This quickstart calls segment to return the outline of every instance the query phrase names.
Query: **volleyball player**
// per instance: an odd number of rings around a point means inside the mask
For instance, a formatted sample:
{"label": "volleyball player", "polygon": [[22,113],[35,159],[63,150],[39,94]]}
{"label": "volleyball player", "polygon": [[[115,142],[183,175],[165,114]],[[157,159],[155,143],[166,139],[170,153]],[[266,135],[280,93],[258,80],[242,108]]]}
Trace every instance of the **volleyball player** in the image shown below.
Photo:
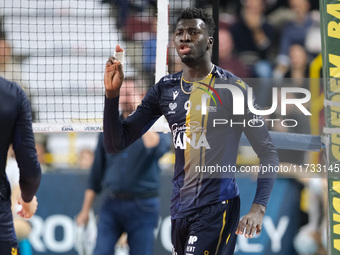
{"label": "volleyball player", "polygon": [[[233,254],[236,242],[237,233],[252,238],[254,234],[261,232],[263,218],[271,191],[274,184],[275,175],[260,174],[263,178],[258,178],[256,194],[249,213],[239,221],[240,206],[239,191],[233,173],[207,172],[206,168],[235,166],[239,142],[242,132],[245,133],[253,148],[260,158],[260,164],[264,166],[277,166],[279,162],[277,154],[265,125],[258,125],[260,117],[253,114],[245,102],[243,114],[234,115],[233,100],[237,101],[231,90],[239,92],[238,97],[247,99],[248,87],[241,79],[213,64],[211,60],[213,42],[214,24],[212,17],[200,9],[189,8],[182,11],[178,17],[174,35],[174,44],[182,63],[183,70],[177,73],[165,76],[154,86],[150,88],[143,100],[134,113],[121,122],[118,113],[119,90],[124,78],[122,64],[113,57],[108,58],[104,76],[105,91],[104,132],[106,149],[110,152],[117,152],[127,147],[146,132],[159,116],[165,115],[172,132],[176,158],[173,182],[173,192],[171,202],[172,234],[173,254],[182,255],[197,254]],[[229,84],[229,89],[222,88],[219,84]],[[120,52],[124,50],[117,46],[116,51]]]}
{"label": "volleyball player", "polygon": [[38,203],[35,195],[39,186],[41,177],[41,170],[36,153],[32,128],[32,121],[30,104],[27,97],[22,89],[15,83],[0,77],[0,170],[0,254],[7,255],[18,254],[18,246],[13,224],[13,220],[11,206],[11,195],[10,186],[5,171],[8,150],[10,144],[12,144],[20,172],[20,177],[19,181],[21,193],[18,197],[18,203],[23,207],[17,214],[24,218],[30,218],[36,211]]}

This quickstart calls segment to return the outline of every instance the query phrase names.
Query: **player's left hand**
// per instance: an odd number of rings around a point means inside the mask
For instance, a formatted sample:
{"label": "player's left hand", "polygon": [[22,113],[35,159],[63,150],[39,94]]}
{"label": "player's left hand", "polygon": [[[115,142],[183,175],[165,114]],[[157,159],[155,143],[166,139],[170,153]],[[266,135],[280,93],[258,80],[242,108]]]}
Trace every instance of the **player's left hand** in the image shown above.
{"label": "player's left hand", "polygon": [[265,213],[266,207],[262,205],[258,204],[253,204],[251,208],[249,213],[243,217],[240,221],[237,229],[235,233],[238,235],[238,234],[243,235],[244,233],[245,238],[252,238],[255,234],[260,234],[262,227],[262,221]]}
{"label": "player's left hand", "polygon": [[21,194],[19,194],[17,200],[18,198],[18,205],[19,203],[22,207],[22,209],[16,213],[23,218],[31,218],[35,213],[37,209],[38,204],[36,196],[34,196],[32,200],[30,202],[26,202],[22,199]]}
{"label": "player's left hand", "polygon": [[[119,94],[120,89],[122,85],[124,77],[123,69],[123,65],[120,60],[114,57],[110,57],[106,63],[104,77],[105,93],[106,97],[111,98],[117,97]],[[116,47],[116,52],[124,52],[123,48],[121,48],[119,44]]]}

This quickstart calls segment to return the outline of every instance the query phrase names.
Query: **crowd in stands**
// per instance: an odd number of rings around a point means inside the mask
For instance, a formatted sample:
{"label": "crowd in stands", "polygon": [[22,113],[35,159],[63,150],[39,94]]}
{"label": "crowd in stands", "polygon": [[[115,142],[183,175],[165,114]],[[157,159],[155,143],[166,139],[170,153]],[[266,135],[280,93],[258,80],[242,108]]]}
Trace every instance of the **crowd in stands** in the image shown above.
{"label": "crowd in stands", "polygon": [[[271,92],[273,82],[265,79],[272,78],[279,80],[285,78],[307,78],[309,73],[309,63],[321,52],[320,20],[319,22],[318,1],[310,0],[291,0],[287,1],[275,0],[244,0],[240,1],[220,1],[219,46],[219,65],[242,78],[258,78],[264,80],[254,88],[258,103],[262,107],[266,107],[270,104]],[[154,85],[155,60],[156,56],[155,9],[156,1],[144,0],[131,2],[126,0],[101,0],[105,3],[110,3],[113,8],[118,30],[122,33],[124,40],[131,43],[140,44],[142,61],[135,61],[135,68],[142,73],[148,73],[151,78],[147,80],[149,86]],[[170,73],[181,70],[175,52],[171,48],[171,41],[168,59]],[[211,1],[197,1],[188,2],[199,7],[212,8]],[[176,12],[175,8],[170,10],[170,30],[174,22],[171,18]],[[120,11],[126,4],[128,8],[124,12]],[[183,4],[183,8],[187,5]]]}
{"label": "crowd in stands", "polygon": [[[318,1],[310,0],[291,0],[287,1],[275,0],[245,0],[239,1],[233,0],[231,1],[220,1],[219,44],[219,54],[218,65],[225,69],[230,71],[241,78],[252,78],[263,79],[253,87],[259,107],[269,107],[271,103],[271,92],[274,85],[272,78],[279,82],[284,78],[292,78],[297,80],[309,77],[309,64],[321,51],[320,25],[318,8]],[[127,53],[134,70],[144,81],[143,86],[150,87],[155,83],[156,37],[157,12],[156,1],[150,0],[129,1],[125,0],[100,0],[106,6],[111,6],[111,18],[116,26],[114,33],[120,33],[122,40],[128,49]],[[10,79],[22,81],[21,77],[12,77],[20,73],[20,67],[17,62],[12,60],[11,47],[11,42],[7,40],[5,32],[0,33],[0,74]],[[211,8],[212,1],[183,1],[179,7],[171,3],[169,14],[170,27],[168,65],[169,73],[180,71],[180,64],[171,44],[172,35],[171,30],[174,20],[170,17],[174,17],[179,8],[195,5],[199,7]],[[293,85],[308,88],[308,84],[298,81]],[[25,84],[20,84],[25,88]]]}

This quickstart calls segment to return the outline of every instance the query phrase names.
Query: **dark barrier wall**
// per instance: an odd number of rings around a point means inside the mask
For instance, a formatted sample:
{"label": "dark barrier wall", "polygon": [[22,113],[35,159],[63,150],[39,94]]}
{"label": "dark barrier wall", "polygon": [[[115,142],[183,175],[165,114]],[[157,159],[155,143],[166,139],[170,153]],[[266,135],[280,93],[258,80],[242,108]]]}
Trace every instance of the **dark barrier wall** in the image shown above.
{"label": "dark barrier wall", "polygon": [[[48,173],[43,175],[41,185],[37,195],[39,202],[38,211],[31,221],[33,226],[33,231],[31,232],[30,239],[35,255],[54,255],[58,254],[69,255],[77,255],[75,248],[74,221],[75,216],[79,211],[82,204],[87,174],[82,172],[62,171],[63,172]],[[260,236],[252,239],[238,238],[238,241],[235,254],[240,255],[246,254],[265,255],[275,254],[290,255],[295,255],[292,245],[292,240],[297,231],[299,223],[299,186],[295,181],[286,179],[278,179],[275,185],[263,223],[263,230]],[[155,251],[155,255],[171,255],[169,203],[171,192],[171,174],[162,174],[162,180],[163,184],[161,192],[162,206],[158,229],[155,232],[156,240]],[[238,179],[241,192],[241,216],[247,213],[251,205],[256,187],[256,182],[246,179]],[[100,203],[99,198],[95,205],[97,209]]]}

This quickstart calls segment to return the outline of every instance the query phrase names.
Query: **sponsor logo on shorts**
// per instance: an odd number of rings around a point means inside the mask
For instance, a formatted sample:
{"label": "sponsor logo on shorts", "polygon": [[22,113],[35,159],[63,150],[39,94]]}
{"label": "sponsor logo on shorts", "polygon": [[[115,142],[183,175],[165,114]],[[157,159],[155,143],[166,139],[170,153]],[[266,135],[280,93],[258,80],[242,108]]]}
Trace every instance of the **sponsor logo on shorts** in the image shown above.
{"label": "sponsor logo on shorts", "polygon": [[192,245],[198,240],[197,236],[190,236],[188,242],[188,244]]}
{"label": "sponsor logo on shorts", "polygon": [[17,255],[18,254],[17,249],[17,248],[12,247],[11,254],[12,255]]}
{"label": "sponsor logo on shorts", "polygon": [[175,250],[174,246],[172,246],[172,255],[178,255],[178,254]]}

